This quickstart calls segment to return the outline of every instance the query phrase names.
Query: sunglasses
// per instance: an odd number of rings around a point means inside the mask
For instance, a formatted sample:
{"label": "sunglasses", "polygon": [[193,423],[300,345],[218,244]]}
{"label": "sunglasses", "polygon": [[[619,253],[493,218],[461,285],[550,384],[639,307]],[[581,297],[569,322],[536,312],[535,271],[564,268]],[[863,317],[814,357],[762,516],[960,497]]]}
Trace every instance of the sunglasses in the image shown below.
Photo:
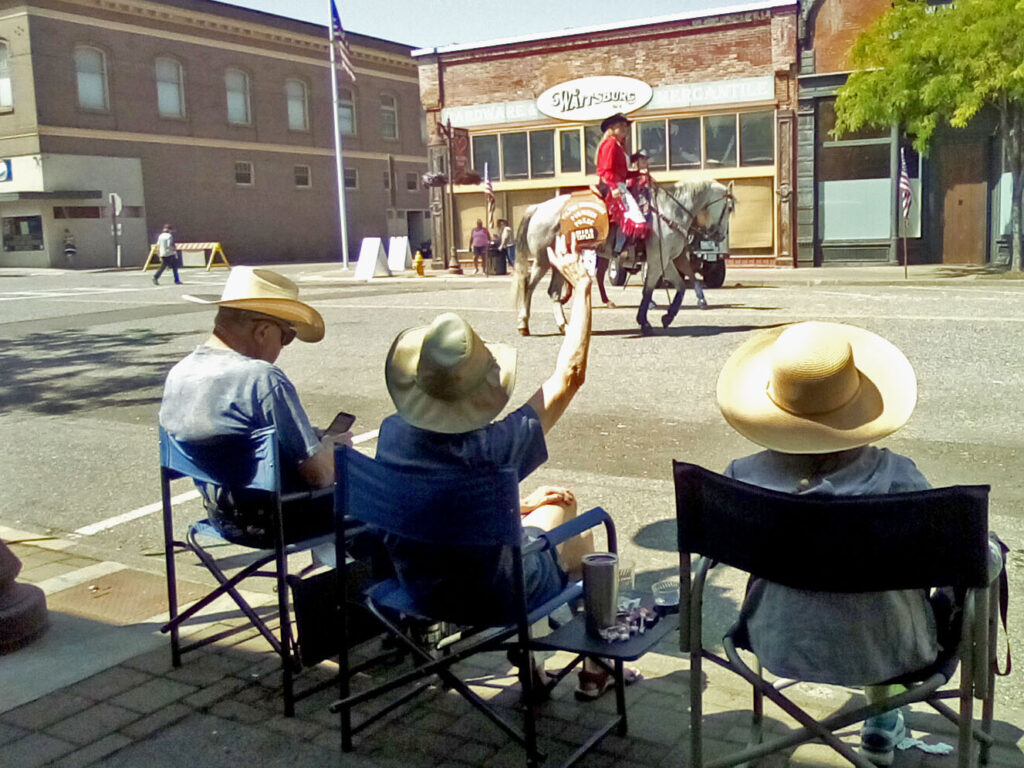
{"label": "sunglasses", "polygon": [[278,327],[281,332],[281,346],[287,346],[295,339],[297,335],[296,329],[284,322],[270,317],[260,317],[255,321],[263,321],[271,323]]}

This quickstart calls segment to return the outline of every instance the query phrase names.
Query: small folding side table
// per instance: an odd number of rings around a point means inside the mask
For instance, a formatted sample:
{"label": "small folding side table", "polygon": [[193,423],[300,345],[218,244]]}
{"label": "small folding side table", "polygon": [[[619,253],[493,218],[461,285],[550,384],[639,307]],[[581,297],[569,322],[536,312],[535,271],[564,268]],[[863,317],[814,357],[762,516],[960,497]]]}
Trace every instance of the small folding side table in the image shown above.
{"label": "small folding side table", "polygon": [[[614,665],[616,708],[616,716],[591,736],[562,766],[567,768],[576,762],[614,728],[619,736],[626,736],[628,726],[624,686],[622,684],[624,663],[635,661],[648,652],[669,633],[678,630],[679,616],[677,612],[661,616],[657,623],[643,633],[632,636],[629,640],[618,642],[607,642],[588,633],[586,629],[585,615],[581,613],[548,635],[532,639],[533,650],[566,651],[577,655],[611,660]],[[557,673],[552,683],[552,688],[574,668],[575,663]]]}

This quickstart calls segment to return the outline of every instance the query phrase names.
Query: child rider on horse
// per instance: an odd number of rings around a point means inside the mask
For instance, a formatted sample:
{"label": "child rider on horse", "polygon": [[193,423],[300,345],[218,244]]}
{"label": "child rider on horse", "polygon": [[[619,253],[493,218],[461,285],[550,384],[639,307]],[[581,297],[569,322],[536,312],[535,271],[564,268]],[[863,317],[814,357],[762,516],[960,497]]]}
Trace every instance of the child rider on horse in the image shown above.
{"label": "child rider on horse", "polygon": [[629,133],[630,121],[621,113],[605,119],[600,125],[604,135],[597,151],[596,169],[600,180],[598,187],[604,197],[610,221],[618,227],[614,251],[620,251],[627,237],[639,240],[644,239],[648,232],[648,225],[627,185],[628,181],[638,173],[628,169],[629,159],[625,150],[625,142]]}

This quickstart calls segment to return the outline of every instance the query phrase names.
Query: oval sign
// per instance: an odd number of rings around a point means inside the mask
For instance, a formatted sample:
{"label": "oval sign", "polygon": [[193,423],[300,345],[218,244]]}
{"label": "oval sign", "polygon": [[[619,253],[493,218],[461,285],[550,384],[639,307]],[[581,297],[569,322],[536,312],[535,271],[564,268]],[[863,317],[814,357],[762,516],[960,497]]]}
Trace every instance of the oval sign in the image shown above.
{"label": "oval sign", "polygon": [[544,114],[560,120],[579,121],[600,120],[620,112],[629,113],[642,107],[650,101],[653,92],[651,86],[638,79],[622,76],[595,76],[576,79],[559,84],[544,91],[537,99],[537,108]]}

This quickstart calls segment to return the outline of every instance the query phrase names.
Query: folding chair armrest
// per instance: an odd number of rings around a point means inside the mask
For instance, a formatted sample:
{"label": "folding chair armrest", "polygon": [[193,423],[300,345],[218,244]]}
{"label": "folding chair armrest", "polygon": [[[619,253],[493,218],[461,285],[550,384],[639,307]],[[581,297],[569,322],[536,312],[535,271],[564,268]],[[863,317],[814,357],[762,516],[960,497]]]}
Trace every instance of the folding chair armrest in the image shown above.
{"label": "folding chair armrest", "polygon": [[328,486],[326,487],[280,494],[282,504],[296,501],[305,500],[312,501],[327,496],[332,496],[334,493],[334,486]]}
{"label": "folding chair armrest", "polygon": [[545,533],[536,540],[522,549],[524,554],[542,548],[549,545],[556,546],[586,531],[604,523],[608,541],[608,551],[617,553],[617,538],[614,523],[606,511],[600,507],[594,507],[573,519]]}

